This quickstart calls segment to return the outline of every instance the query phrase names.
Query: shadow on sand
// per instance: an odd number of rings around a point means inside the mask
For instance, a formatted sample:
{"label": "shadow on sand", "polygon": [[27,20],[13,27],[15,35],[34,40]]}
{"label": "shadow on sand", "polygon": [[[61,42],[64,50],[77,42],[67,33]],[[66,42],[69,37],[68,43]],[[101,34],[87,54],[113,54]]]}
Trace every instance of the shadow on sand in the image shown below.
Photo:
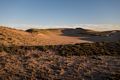
{"label": "shadow on sand", "polygon": [[95,42],[108,41],[108,42],[111,41],[109,42],[116,41],[120,40],[120,32],[117,32],[111,35],[106,35],[112,33],[110,32],[105,35],[99,35],[100,32],[90,30],[79,28],[74,29],[70,28],[71,29],[66,29],[62,30],[62,34],[60,35],[64,36],[75,37],[79,37],[80,40],[90,41],[91,42]]}

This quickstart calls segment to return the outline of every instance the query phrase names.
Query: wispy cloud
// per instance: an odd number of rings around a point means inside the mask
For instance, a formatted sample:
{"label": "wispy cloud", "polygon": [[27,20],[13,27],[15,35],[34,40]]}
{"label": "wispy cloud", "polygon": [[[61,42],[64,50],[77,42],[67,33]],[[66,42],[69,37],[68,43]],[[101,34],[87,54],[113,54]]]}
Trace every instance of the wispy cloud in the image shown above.
{"label": "wispy cloud", "polygon": [[31,28],[37,28],[41,29],[52,28],[79,28],[90,29],[100,31],[114,30],[120,30],[120,25],[117,25],[113,24],[115,25],[109,24],[79,24],[65,25],[52,26],[44,25],[40,25],[26,24],[10,24],[4,25],[6,24],[2,24],[0,25],[5,26],[19,29],[23,29],[23,30]]}

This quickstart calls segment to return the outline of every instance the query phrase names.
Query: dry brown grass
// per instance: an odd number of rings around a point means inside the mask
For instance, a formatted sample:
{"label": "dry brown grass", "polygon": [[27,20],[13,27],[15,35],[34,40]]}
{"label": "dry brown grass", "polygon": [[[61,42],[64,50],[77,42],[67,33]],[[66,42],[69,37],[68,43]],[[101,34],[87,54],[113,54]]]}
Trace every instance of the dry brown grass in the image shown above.
{"label": "dry brown grass", "polygon": [[20,54],[21,53],[16,54],[12,54],[3,52],[0,52],[0,79],[3,80],[41,80],[62,80],[82,80],[118,80],[120,76],[120,57],[118,56],[74,56],[64,57],[54,54],[56,53],[50,52],[47,53],[34,50],[35,51],[28,51],[24,53]]}
{"label": "dry brown grass", "polygon": [[[120,57],[119,50],[120,46],[119,42],[115,42],[117,43],[96,43],[86,44],[66,45],[60,45],[52,46],[54,45],[48,46],[10,46],[8,47],[4,46],[0,46],[0,79],[3,80],[37,80],[35,79],[40,80],[118,80],[120,76]],[[105,52],[99,52],[103,50]],[[63,53],[64,51],[64,55]]]}

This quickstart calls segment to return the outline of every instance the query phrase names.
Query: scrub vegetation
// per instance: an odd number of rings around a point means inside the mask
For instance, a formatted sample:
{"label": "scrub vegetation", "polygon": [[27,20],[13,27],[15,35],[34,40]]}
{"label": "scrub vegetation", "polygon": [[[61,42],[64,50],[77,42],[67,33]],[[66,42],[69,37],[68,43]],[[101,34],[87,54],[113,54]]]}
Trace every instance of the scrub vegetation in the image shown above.
{"label": "scrub vegetation", "polygon": [[76,44],[62,45],[58,45],[38,46],[10,46],[0,45],[0,79],[3,80],[48,80],[78,80],[82,79],[87,80],[119,80],[120,74],[120,53],[119,55],[120,49],[120,41],[116,42],[108,43],[103,42],[99,43],[90,43]]}

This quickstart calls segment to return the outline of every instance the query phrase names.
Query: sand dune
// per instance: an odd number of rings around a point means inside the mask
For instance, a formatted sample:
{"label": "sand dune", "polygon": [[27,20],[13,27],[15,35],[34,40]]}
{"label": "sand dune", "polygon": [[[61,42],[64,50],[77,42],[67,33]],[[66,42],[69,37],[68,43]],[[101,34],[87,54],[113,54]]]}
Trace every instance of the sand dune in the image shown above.
{"label": "sand dune", "polygon": [[52,29],[29,29],[25,31],[24,30],[20,30],[11,28],[4,27],[0,27],[0,44],[9,45],[51,45],[66,44],[83,43],[104,41],[115,41],[120,40],[120,31],[115,30],[111,31],[107,31],[101,32],[85,29],[79,28],[74,29],[70,28]]}

